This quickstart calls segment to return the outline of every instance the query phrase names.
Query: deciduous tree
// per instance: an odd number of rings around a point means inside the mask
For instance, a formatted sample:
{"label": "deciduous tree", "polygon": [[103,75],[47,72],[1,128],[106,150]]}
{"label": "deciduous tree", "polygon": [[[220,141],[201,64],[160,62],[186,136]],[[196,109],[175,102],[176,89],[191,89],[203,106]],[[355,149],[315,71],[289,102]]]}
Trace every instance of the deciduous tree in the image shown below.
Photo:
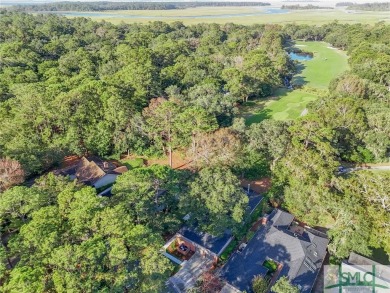
{"label": "deciduous tree", "polygon": [[24,182],[24,171],[20,163],[14,160],[3,158],[4,159],[0,159],[0,192],[2,192],[10,187],[21,183]]}
{"label": "deciduous tree", "polygon": [[227,229],[237,229],[242,223],[248,203],[248,197],[243,191],[237,178],[227,167],[216,167],[214,168],[205,168],[200,171],[193,182],[189,186],[188,196],[181,196],[180,201],[180,207],[190,214],[192,223],[197,222],[202,230],[209,232],[214,235],[222,234]]}
{"label": "deciduous tree", "polygon": [[300,292],[298,288],[298,287],[292,285],[289,281],[287,277],[283,276],[284,277],[279,278],[275,284],[271,287],[272,292],[277,293],[298,293]]}

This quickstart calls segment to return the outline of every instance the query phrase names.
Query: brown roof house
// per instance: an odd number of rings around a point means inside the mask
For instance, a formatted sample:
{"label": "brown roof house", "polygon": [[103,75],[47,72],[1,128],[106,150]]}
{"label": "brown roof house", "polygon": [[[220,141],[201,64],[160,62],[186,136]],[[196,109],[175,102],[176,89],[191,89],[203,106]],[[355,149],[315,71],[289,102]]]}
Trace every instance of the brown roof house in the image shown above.
{"label": "brown roof house", "polygon": [[126,166],[117,166],[111,162],[103,161],[100,158],[94,157],[87,159],[86,157],[82,157],[78,163],[72,166],[62,169],[54,171],[54,174],[59,175],[68,176],[72,179],[76,179],[84,184],[89,185],[96,188],[100,188],[107,185],[113,184],[118,176],[128,170]]}

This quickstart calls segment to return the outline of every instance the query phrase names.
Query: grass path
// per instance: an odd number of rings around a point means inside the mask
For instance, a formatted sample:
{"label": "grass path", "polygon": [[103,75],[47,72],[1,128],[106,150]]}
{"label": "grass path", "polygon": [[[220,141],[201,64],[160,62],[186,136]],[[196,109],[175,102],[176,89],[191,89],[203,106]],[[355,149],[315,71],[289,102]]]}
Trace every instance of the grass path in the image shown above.
{"label": "grass path", "polygon": [[294,119],[300,116],[308,103],[317,99],[319,94],[326,92],[330,81],[342,73],[348,68],[347,57],[345,52],[331,48],[327,43],[321,42],[299,42],[295,43],[304,51],[313,52],[314,56],[312,60],[301,62],[301,72],[293,78],[293,84],[300,84],[304,88],[296,90],[290,90],[282,88],[276,91],[274,96],[267,99],[261,99],[254,101],[250,101],[240,108],[240,112],[242,116],[246,118],[247,124],[257,123],[265,119],[270,118],[277,120],[285,120]]}

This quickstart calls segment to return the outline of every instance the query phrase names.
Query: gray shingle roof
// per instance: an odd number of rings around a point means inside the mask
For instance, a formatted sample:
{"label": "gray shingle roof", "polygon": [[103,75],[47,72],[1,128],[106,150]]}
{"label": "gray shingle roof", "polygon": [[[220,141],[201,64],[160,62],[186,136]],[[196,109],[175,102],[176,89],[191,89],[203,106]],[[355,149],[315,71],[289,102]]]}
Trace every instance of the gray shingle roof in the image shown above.
{"label": "gray shingle roof", "polygon": [[208,249],[218,255],[221,251],[227,244],[231,237],[231,232],[230,234],[227,230],[222,236],[217,237],[207,233],[199,231],[195,228],[192,228],[184,226],[184,227],[180,229],[179,233],[188,239],[194,242],[203,247]]}
{"label": "gray shingle roof", "polygon": [[348,263],[352,265],[380,265],[380,263],[374,261],[368,258],[358,254],[354,252],[351,252],[348,261]]}
{"label": "gray shingle roof", "polygon": [[270,216],[267,225],[259,229],[253,239],[249,241],[245,249],[240,253],[236,252],[222,269],[221,276],[228,282],[242,291],[252,292],[251,286],[251,282],[254,276],[259,275],[264,275],[268,272],[262,265],[268,257],[283,265],[279,277],[285,275],[289,278],[294,285],[299,285],[302,293],[310,292],[321,266],[326,253],[326,248],[328,243],[328,239],[314,235],[307,231],[300,235],[295,234],[288,230],[288,229],[294,218],[291,214],[276,209]]}

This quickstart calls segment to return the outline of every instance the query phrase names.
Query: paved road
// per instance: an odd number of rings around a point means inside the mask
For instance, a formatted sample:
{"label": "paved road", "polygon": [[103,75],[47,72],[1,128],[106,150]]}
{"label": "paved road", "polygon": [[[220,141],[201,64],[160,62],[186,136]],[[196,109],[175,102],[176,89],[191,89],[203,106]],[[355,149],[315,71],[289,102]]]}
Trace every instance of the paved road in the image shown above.
{"label": "paved road", "polygon": [[390,172],[390,165],[386,165],[384,166],[371,166],[363,167],[345,168],[344,170],[339,172],[341,174],[348,173],[356,171],[365,170],[389,170]]}

